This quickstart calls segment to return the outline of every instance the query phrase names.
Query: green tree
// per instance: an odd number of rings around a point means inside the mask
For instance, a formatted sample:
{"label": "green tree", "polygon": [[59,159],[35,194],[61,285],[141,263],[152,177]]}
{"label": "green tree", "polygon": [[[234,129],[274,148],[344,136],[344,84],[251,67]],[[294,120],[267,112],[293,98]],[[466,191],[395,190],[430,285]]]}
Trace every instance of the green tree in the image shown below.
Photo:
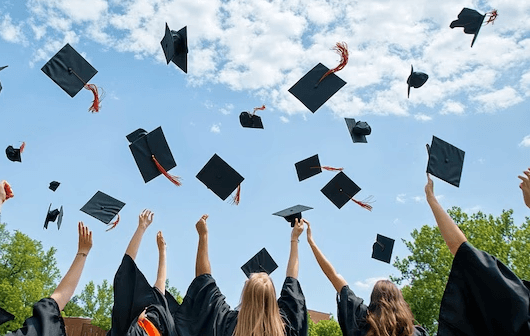
{"label": "green tree", "polygon": [[322,320],[317,323],[313,322],[308,313],[308,336],[342,336],[342,332],[338,323],[333,317],[329,320]]}
{"label": "green tree", "polygon": [[107,280],[103,280],[102,284],[96,286],[93,281],[90,281],[79,295],[74,296],[70,302],[66,306],[64,310],[65,316],[87,317],[92,319],[91,323],[105,330],[109,330],[111,326],[111,316],[113,304],[113,287],[109,284]]}
{"label": "green tree", "polygon": [[45,251],[40,241],[34,240],[28,236],[18,231],[11,233],[6,229],[6,224],[0,223],[0,306],[15,315],[15,320],[0,326],[0,334],[4,334],[8,331],[20,328],[25,320],[32,315],[32,305],[41,299],[51,295],[60,276],[60,272],[56,264],[55,254],[56,250],[53,247]]}
{"label": "green tree", "polygon": [[[411,309],[417,321],[427,329],[431,335],[436,334],[437,330],[437,321],[441,299],[443,295],[452,263],[453,257],[445,244],[437,226],[424,225],[420,230],[416,229],[411,233],[412,241],[403,240],[411,255],[403,259],[397,258],[393,265],[401,272],[400,276],[390,278],[398,284],[408,283],[402,290],[403,294]],[[526,218],[526,222],[519,226],[514,224],[512,216],[513,210],[503,211],[499,217],[484,214],[480,212],[469,215],[465,213],[458,207],[454,207],[447,212],[466,236],[469,242],[478,249],[485,251],[496,257],[511,269],[521,278],[526,279],[530,278],[530,266],[528,262],[528,256],[530,252],[530,218]]]}
{"label": "green tree", "polygon": [[170,293],[176,300],[179,304],[181,304],[183,300],[183,298],[180,293],[180,291],[178,291],[176,287],[173,287],[169,285],[169,279],[166,279],[165,285],[166,289],[166,291]]}

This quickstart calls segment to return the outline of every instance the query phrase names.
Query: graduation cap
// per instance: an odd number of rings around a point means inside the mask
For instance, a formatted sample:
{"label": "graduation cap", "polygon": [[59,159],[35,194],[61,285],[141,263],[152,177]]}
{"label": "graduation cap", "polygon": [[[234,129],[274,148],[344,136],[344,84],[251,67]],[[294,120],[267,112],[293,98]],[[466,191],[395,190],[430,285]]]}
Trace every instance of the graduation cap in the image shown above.
{"label": "graduation cap", "polygon": [[368,202],[364,201],[358,201],[353,198],[361,189],[358,185],[349,178],[345,173],[341,171],[320,190],[335,206],[340,209],[347,203],[351,200],[366,209],[371,211],[372,207]]}
{"label": "graduation cap", "polygon": [[255,109],[251,115],[248,111],[241,112],[240,116],[239,117],[241,125],[242,126],[246,128],[257,128],[262,129],[264,128],[262,122],[261,117],[255,114],[256,110],[263,110],[266,108],[264,104],[260,107],[253,108]]}
{"label": "graduation cap", "polygon": [[408,98],[410,95],[410,87],[419,88],[424,85],[426,81],[427,81],[429,76],[425,73],[419,72],[414,72],[413,67],[411,64],[411,72],[407,80],[408,88]]}
{"label": "graduation cap", "polygon": [[171,175],[167,171],[177,166],[161,127],[159,127],[149,133],[142,129],[138,129],[126,136],[127,139],[130,143],[129,147],[145,183],[150,181],[161,174],[167,177],[173,183],[178,186],[182,185],[178,176]]}
{"label": "graduation cap", "polygon": [[12,314],[8,312],[2,308],[0,308],[0,325],[1,325],[7,322],[11,321],[15,319],[15,316]]}
{"label": "graduation cap", "polygon": [[295,163],[296,170],[299,181],[302,181],[313,176],[318,174],[322,172],[322,169],[330,171],[342,171],[344,168],[336,168],[328,166],[321,166],[319,159],[318,154],[317,154],[301,161]]}
{"label": "graduation cap", "polygon": [[427,168],[427,172],[457,187],[459,187],[463,166],[465,152],[458,148],[434,136],[433,137],[431,146],[427,145],[429,156]]}
{"label": "graduation cap", "polygon": [[[0,66],[0,71],[8,67],[9,66],[2,66],[1,68]],[[2,90],[2,86],[0,82],[0,93]]]}
{"label": "graduation cap", "polygon": [[248,279],[252,273],[257,273],[264,272],[270,275],[278,266],[265,248],[263,248],[246,263],[241,267],[242,270],[246,275]]}
{"label": "graduation cap", "polygon": [[71,45],[67,43],[64,47],[53,56],[41,69],[41,70],[68,94],[73,97],[83,88],[92,91],[94,98],[93,103],[89,109],[90,112],[99,112],[101,100],[104,96],[99,94],[98,89],[94,84],[88,84],[88,82],[97,72]]}
{"label": "graduation cap", "polygon": [[9,160],[13,162],[22,162],[21,159],[21,154],[23,151],[25,147],[25,142],[23,142],[20,147],[21,148],[15,148],[11,145],[9,145],[6,149],[6,155]]}
{"label": "graduation cap", "polygon": [[337,76],[335,72],[339,71],[345,67],[348,61],[348,51],[346,43],[337,43],[333,49],[337,51],[341,56],[341,60],[338,66],[332,69],[328,69],[327,67],[320,63],[313,68],[288,90],[292,94],[308,108],[312,113],[316,112],[321,106],[344,86],[347,83]]}
{"label": "graduation cap", "polygon": [[214,154],[210,160],[206,164],[196,176],[201,182],[205,184],[207,188],[211,189],[217,196],[224,200],[237,188],[237,192],[232,202],[237,205],[239,203],[240,195],[240,185],[244,179],[241,175],[216,154]]}
{"label": "graduation cap", "polygon": [[[474,35],[473,39],[471,43],[471,48],[474,44],[486,15],[480,14],[477,10],[467,8],[463,8],[459,14],[458,19],[451,22],[450,28],[463,27],[465,34],[472,34]],[[488,23],[493,21],[497,15],[496,9],[490,15],[494,18],[489,20],[488,19]]]}
{"label": "graduation cap", "polygon": [[60,182],[55,181],[51,181],[53,182],[50,182],[49,189],[55,192],[59,186],[60,184]]}
{"label": "graduation cap", "polygon": [[376,241],[373,245],[372,252],[372,258],[388,263],[390,263],[391,258],[394,244],[395,240],[384,236],[377,233]]}
{"label": "graduation cap", "polygon": [[188,51],[187,42],[187,25],[178,31],[170,30],[168,25],[166,22],[165,35],[161,41],[161,45],[164,52],[166,59],[168,65],[171,61],[175,64],[187,74],[187,55]]}
{"label": "graduation cap", "polygon": [[291,207],[275,213],[272,215],[278,215],[276,216],[284,217],[285,220],[291,223],[291,227],[294,227],[295,223],[295,219],[301,220],[302,216],[302,212],[305,211],[313,209],[313,208],[307,206],[301,205],[297,205],[292,207]]}
{"label": "graduation cap", "polygon": [[14,197],[14,194],[11,187],[7,181],[2,181],[3,186],[6,197],[5,201],[6,200],[7,200]]}
{"label": "graduation cap", "polygon": [[62,208],[58,209],[51,210],[51,204],[50,204],[46,217],[44,225],[44,228],[47,229],[48,227],[49,222],[54,222],[57,220],[58,231],[59,230],[62,222],[63,214],[63,209],[62,205],[61,207]]}
{"label": "graduation cap", "polygon": [[[105,231],[111,230],[118,224],[120,219],[119,214],[121,210],[126,204],[100,191],[98,191],[80,210],[93,217],[99,220],[105,224],[112,226]],[[117,220],[113,223],[109,224],[115,216],[118,216]]]}
{"label": "graduation cap", "polygon": [[354,143],[367,143],[366,136],[371,134],[371,128],[367,122],[361,121],[356,122],[354,118],[345,118],[346,124],[351,137]]}

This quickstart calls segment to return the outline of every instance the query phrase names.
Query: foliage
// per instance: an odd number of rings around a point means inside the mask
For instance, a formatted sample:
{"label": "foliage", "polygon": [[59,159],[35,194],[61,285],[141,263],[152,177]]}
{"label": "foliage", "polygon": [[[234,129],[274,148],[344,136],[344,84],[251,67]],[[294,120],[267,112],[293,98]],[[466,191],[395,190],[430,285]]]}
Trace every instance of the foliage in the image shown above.
{"label": "foliage", "polygon": [[170,293],[176,300],[179,304],[181,304],[183,300],[183,298],[180,293],[180,291],[178,291],[176,287],[173,287],[169,285],[169,279],[166,279],[165,285],[166,289],[166,291]]}
{"label": "foliage", "polygon": [[92,324],[97,326],[104,330],[109,330],[111,326],[111,316],[113,304],[113,287],[109,284],[107,280],[103,280],[102,284],[96,286],[93,281],[90,281],[79,295],[74,296],[70,302],[66,306],[64,310],[65,316],[87,317],[92,319]]}
{"label": "foliage", "polygon": [[342,336],[342,332],[338,323],[333,317],[329,320],[322,320],[317,323],[313,322],[308,313],[308,336]]}
{"label": "foliage", "polygon": [[[390,278],[397,283],[408,283],[402,290],[403,294],[419,324],[423,325],[431,335],[436,334],[437,330],[437,320],[441,301],[452,263],[453,257],[445,244],[437,226],[432,227],[425,225],[419,230],[415,229],[411,234],[412,241],[403,240],[411,255],[403,259],[396,258],[394,266],[401,272],[401,276]],[[521,226],[514,225],[512,217],[513,210],[503,211],[499,218],[480,212],[470,215],[466,214],[459,207],[454,207],[447,212],[466,236],[469,242],[478,249],[485,251],[496,257],[511,269],[521,278],[526,279],[530,278],[530,266],[526,258],[530,253],[530,221],[529,217]]]}

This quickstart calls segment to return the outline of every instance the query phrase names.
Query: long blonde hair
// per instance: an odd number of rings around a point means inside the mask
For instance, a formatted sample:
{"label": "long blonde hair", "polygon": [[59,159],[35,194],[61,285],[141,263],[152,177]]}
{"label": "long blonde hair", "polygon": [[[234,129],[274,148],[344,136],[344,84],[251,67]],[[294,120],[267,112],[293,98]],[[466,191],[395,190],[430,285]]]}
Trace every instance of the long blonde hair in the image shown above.
{"label": "long blonde hair", "polygon": [[262,272],[252,274],[246,282],[242,293],[237,323],[234,332],[233,336],[284,336],[284,325],[280,313],[276,298],[276,294],[273,282],[267,273]]}
{"label": "long blonde hair", "polygon": [[399,289],[389,280],[380,280],[375,285],[371,295],[371,300],[366,321],[371,326],[367,336],[409,336],[413,334],[414,330],[414,318],[410,308]]}

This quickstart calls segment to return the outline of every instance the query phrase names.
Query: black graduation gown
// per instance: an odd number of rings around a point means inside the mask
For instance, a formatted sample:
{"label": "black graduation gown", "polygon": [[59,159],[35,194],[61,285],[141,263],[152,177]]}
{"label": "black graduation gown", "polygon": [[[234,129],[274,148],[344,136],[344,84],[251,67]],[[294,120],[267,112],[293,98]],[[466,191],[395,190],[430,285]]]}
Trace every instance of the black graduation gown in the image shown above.
{"label": "black graduation gown", "polygon": [[[366,317],[368,312],[368,306],[363,303],[363,299],[357,297],[347,284],[341,290],[337,296],[338,314],[338,321],[343,334],[343,336],[363,336],[368,333],[370,326],[366,321]],[[427,330],[420,326],[415,326],[413,336],[428,336]]]}
{"label": "black graduation gown", "polygon": [[487,253],[475,248],[466,241],[459,248],[453,261],[452,267],[442,300],[439,317],[438,336],[455,335],[479,335],[483,336],[494,335],[530,335],[529,316],[529,301],[530,293],[527,282],[521,280],[508,268],[501,262]]}
{"label": "black graduation gown", "polygon": [[24,323],[23,327],[11,333],[9,333],[5,336],[66,336],[64,321],[61,316],[59,308],[55,300],[51,298],[45,298],[34,304],[33,309],[33,316],[29,317]]}
{"label": "black graduation gown", "polygon": [[[189,288],[177,314],[176,323],[179,336],[232,336],[237,323],[238,310],[230,310],[230,306],[225,301],[225,297],[220,291],[213,277],[209,274],[204,274],[195,278]],[[287,336],[307,336],[307,310],[304,296],[297,278],[287,277],[283,285],[278,303],[281,315],[284,323]]]}
{"label": "black graduation gown", "polygon": [[108,331],[107,336],[147,336],[146,332],[137,323],[137,319],[144,309],[147,308],[146,314],[148,319],[153,323],[163,336],[177,336],[173,317],[179,308],[178,304],[171,294],[166,291],[164,296],[157,288],[151,286],[136,265],[133,259],[128,255],[124,255],[122,262],[114,278],[114,305],[112,311],[112,329]]}

